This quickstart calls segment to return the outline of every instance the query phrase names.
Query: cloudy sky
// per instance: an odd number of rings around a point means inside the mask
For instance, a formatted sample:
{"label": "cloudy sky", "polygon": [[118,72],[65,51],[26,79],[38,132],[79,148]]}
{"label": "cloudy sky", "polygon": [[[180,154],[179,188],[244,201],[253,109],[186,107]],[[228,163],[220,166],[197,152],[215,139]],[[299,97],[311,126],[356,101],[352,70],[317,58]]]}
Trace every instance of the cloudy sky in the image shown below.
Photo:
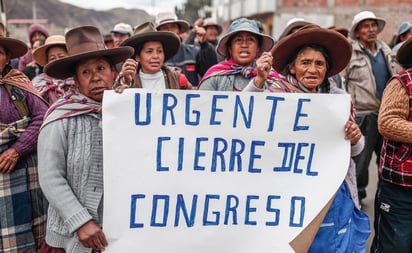
{"label": "cloudy sky", "polygon": [[147,10],[146,11],[151,14],[154,14],[159,11],[168,10],[174,10],[174,6],[180,6],[187,1],[185,0],[58,0],[64,2],[84,8],[90,9],[101,10],[106,10],[118,7],[122,7],[128,9],[134,8]]}

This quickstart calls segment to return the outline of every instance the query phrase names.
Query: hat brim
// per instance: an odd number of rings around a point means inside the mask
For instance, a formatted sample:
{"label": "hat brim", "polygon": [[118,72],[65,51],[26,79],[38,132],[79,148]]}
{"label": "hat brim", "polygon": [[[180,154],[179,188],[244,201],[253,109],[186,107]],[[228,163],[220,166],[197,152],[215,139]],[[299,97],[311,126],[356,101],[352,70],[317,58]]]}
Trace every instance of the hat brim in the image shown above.
{"label": "hat brim", "polygon": [[184,33],[189,30],[190,26],[188,22],[183,20],[172,20],[170,21],[166,21],[161,23],[156,26],[156,30],[158,30],[159,27],[165,24],[176,23],[179,25],[180,29],[180,33]]}
{"label": "hat brim", "polygon": [[344,36],[337,32],[332,30],[323,29],[319,27],[315,29],[306,29],[290,34],[276,44],[272,51],[273,59],[273,67],[277,72],[285,74],[284,71],[287,64],[292,60],[291,58],[295,53],[299,49],[306,45],[317,45],[324,48],[330,59],[330,63],[331,67],[329,71],[329,76],[335,75],[342,71],[347,66],[352,54],[352,46]]}
{"label": "hat brim", "polygon": [[173,57],[178,51],[180,47],[181,42],[177,35],[171,32],[165,32],[156,31],[152,32],[147,32],[139,34],[134,35],[123,42],[122,42],[121,46],[129,46],[135,48],[139,45],[149,41],[158,41],[162,43],[165,56],[165,61]]}
{"label": "hat brim", "polygon": [[279,42],[282,38],[283,38],[289,35],[293,29],[300,28],[306,25],[312,24],[310,22],[306,21],[296,21],[286,27],[281,34],[278,39]]}
{"label": "hat brim", "polygon": [[111,33],[118,33],[124,35],[130,35],[130,32],[121,30],[111,30]]}
{"label": "hat brim", "polygon": [[33,54],[33,58],[36,62],[38,64],[41,66],[45,66],[48,62],[47,61],[47,56],[46,54],[48,49],[52,47],[66,47],[66,44],[64,43],[49,43],[51,44],[46,44],[34,50],[32,54]]}
{"label": "hat brim", "polygon": [[357,27],[362,21],[370,19],[375,20],[376,20],[378,25],[378,29],[377,33],[379,34],[384,28],[386,24],[386,21],[384,19],[380,18],[372,18],[368,17],[358,21],[357,23],[352,26],[349,32],[349,35],[351,39],[355,40],[357,39],[355,33],[355,31]]}
{"label": "hat brim", "polygon": [[222,26],[221,26],[217,24],[208,24],[210,25],[205,25],[203,26],[206,30],[208,26],[209,27],[214,26],[216,27],[218,31],[218,35],[219,35],[221,34],[223,30]]}
{"label": "hat brim", "polygon": [[259,56],[262,52],[268,51],[275,45],[274,41],[271,37],[264,34],[252,32],[252,31],[244,29],[245,30],[241,29],[225,34],[219,41],[216,50],[220,55],[226,58],[228,57],[228,53],[227,50],[228,46],[227,43],[230,38],[234,35],[240,32],[247,32],[255,35],[259,37],[262,37],[262,44],[260,45],[260,49],[258,53]]}
{"label": "hat brim", "polygon": [[44,72],[48,75],[55,78],[60,79],[65,79],[74,75],[75,71],[76,64],[80,61],[84,59],[96,57],[105,57],[109,59],[111,63],[116,64],[125,60],[133,55],[134,51],[132,47],[117,47],[119,48],[106,49],[79,54],[62,58],[49,63],[44,67]]}
{"label": "hat brim", "polygon": [[399,49],[396,55],[396,59],[398,63],[402,66],[412,65],[412,57],[411,59],[412,51],[412,38],[409,38],[409,39],[405,41]]}
{"label": "hat brim", "polygon": [[28,46],[23,42],[19,40],[11,38],[1,37],[0,38],[0,46],[2,46],[7,49],[10,59],[17,58],[22,56],[26,54],[28,50]]}

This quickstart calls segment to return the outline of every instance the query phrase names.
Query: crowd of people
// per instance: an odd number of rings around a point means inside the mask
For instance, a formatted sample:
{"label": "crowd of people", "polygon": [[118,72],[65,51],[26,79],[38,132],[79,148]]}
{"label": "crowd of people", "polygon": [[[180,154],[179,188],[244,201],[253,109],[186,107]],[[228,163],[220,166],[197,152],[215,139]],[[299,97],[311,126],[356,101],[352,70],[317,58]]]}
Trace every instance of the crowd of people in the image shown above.
{"label": "crowd of people", "polygon": [[[30,48],[22,41],[0,35],[0,134],[0,252],[30,252],[53,253],[101,252],[109,245],[102,227],[103,176],[102,103],[104,91],[112,89],[120,93],[127,88],[143,88],[157,91],[167,89],[261,92],[351,94],[350,116],[342,130],[351,147],[350,161],[346,177],[335,194],[321,226],[314,237],[309,252],[366,252],[366,242],[370,235],[370,219],[374,220],[374,237],[370,252],[412,252],[412,220],[408,211],[412,205],[412,148],[412,108],[412,20],[400,24],[393,49],[377,37],[385,27],[386,21],[370,11],[362,11],[354,15],[351,27],[345,31],[334,27],[324,28],[302,18],[295,18],[289,21],[280,37],[275,39],[264,33],[261,22],[247,18],[233,20],[227,32],[212,18],[196,20],[193,25],[178,18],[174,12],[158,12],[153,23],[149,21],[134,27],[124,23],[115,24],[109,36],[105,36],[94,26],[82,26],[71,29],[65,34],[50,34],[44,26],[34,23],[28,30]],[[367,196],[366,188],[369,182],[368,168],[374,152],[377,158],[379,182],[375,198],[374,217],[368,217],[362,210],[362,200]]]}

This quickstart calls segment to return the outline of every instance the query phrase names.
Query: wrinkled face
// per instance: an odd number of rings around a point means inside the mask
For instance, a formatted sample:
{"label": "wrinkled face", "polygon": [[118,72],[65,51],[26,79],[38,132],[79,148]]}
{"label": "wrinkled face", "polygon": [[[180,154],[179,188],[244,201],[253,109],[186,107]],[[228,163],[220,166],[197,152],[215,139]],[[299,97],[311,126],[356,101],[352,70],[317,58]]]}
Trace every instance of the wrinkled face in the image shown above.
{"label": "wrinkled face", "polygon": [[372,19],[368,19],[368,20],[361,21],[358,25],[356,30],[355,33],[356,38],[358,38],[361,42],[369,44],[370,43],[374,43],[377,39],[378,29],[378,25],[377,21]]}
{"label": "wrinkled face", "polygon": [[217,26],[213,25],[205,27],[206,35],[206,40],[211,41],[216,41],[218,39],[219,31]]}
{"label": "wrinkled face", "polygon": [[2,72],[3,71],[5,66],[7,65],[10,60],[10,58],[8,54],[6,49],[2,46],[0,46],[0,72]]}
{"label": "wrinkled face", "polygon": [[251,64],[255,59],[259,50],[258,39],[254,34],[247,32],[241,32],[234,34],[230,44],[228,50],[229,53],[234,62],[240,65],[245,66]]}
{"label": "wrinkled face", "polygon": [[79,62],[76,66],[76,70],[74,78],[75,79],[75,83],[81,93],[86,96],[98,102],[102,102],[103,94],[104,90],[108,90],[112,88],[113,83],[114,79],[114,74],[112,70],[111,66],[109,62],[106,58],[102,57],[94,57]]}
{"label": "wrinkled face", "polygon": [[167,31],[175,33],[177,35],[181,34],[180,33],[180,28],[178,24],[176,23],[168,23],[164,24],[160,26],[159,26],[157,30],[160,31]]}
{"label": "wrinkled face", "polygon": [[123,34],[115,32],[113,34],[113,41],[114,47],[119,47],[122,42],[126,40],[130,37],[129,34]]}
{"label": "wrinkled face", "polygon": [[50,47],[47,51],[47,62],[49,63],[61,58],[69,56],[68,55],[66,48],[62,46],[53,46],[55,47]]}
{"label": "wrinkled face", "polygon": [[317,90],[316,88],[322,84],[326,76],[327,68],[327,64],[326,59],[322,53],[312,48],[306,48],[297,55],[295,62],[291,65],[289,70],[292,75],[295,75],[296,79],[306,88],[311,92],[316,92]]}
{"label": "wrinkled face", "polygon": [[164,62],[165,56],[162,43],[158,41],[150,41],[145,43],[140,53],[136,58],[136,61],[138,61],[141,67],[141,70],[145,73],[150,74],[157,73],[160,69]]}

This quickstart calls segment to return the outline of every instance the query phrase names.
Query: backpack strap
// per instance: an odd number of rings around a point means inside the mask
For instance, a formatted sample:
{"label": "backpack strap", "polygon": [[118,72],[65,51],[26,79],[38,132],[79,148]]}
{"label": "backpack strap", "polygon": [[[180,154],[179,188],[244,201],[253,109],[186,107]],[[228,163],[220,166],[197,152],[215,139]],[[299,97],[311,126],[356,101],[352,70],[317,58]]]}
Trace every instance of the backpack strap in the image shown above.
{"label": "backpack strap", "polygon": [[4,84],[5,87],[10,97],[17,109],[21,117],[21,118],[28,117],[30,116],[30,112],[26,101],[26,97],[23,91],[19,88],[15,86],[7,84]]}

